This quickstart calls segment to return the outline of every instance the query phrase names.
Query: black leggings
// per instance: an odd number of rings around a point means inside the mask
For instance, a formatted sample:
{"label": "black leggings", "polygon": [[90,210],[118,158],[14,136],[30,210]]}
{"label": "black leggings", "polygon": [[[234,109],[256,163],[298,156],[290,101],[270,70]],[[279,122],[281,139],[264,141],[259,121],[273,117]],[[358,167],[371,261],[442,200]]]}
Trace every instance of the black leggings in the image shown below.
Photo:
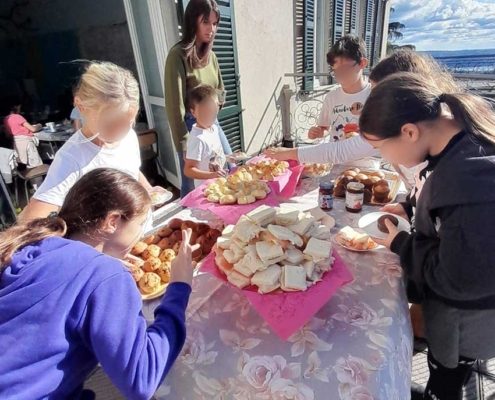
{"label": "black leggings", "polygon": [[433,356],[432,352],[428,351],[428,364],[430,375],[425,392],[424,399],[429,400],[462,400],[463,396],[463,388],[470,376],[473,364],[477,361],[469,358],[460,357],[458,366],[455,369],[447,368],[439,363]]}

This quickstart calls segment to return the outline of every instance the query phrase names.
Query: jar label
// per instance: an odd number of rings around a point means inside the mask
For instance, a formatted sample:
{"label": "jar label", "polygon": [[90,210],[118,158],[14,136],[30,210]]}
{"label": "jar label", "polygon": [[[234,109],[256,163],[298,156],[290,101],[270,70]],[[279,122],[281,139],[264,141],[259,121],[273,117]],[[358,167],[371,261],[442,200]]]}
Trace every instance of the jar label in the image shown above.
{"label": "jar label", "polygon": [[363,193],[359,194],[355,194],[347,192],[346,191],[345,206],[348,208],[359,210],[363,209],[362,208],[364,198],[364,194]]}
{"label": "jar label", "polygon": [[319,198],[319,207],[322,209],[329,209],[333,208],[333,204],[334,200],[333,195],[320,195]]}

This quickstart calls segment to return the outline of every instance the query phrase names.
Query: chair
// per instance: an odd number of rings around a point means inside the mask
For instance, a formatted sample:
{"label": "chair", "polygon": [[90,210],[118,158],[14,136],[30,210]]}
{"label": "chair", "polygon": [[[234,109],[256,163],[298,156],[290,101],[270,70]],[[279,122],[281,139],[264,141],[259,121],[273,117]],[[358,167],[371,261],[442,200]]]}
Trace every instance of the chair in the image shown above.
{"label": "chair", "polygon": [[[47,175],[49,169],[49,165],[43,164],[34,168],[23,170],[24,171],[17,170],[17,177],[21,178],[24,182],[25,193],[26,197],[26,202],[29,203],[29,197],[28,184],[29,182]],[[19,207],[18,191],[17,186],[17,182],[15,182],[16,200],[18,207]]]}
{"label": "chair", "polygon": [[147,130],[137,134],[140,148],[141,158],[142,161],[149,161],[154,160],[161,173],[164,178],[166,177],[165,172],[161,164],[159,157],[158,149],[157,132],[154,130]]}

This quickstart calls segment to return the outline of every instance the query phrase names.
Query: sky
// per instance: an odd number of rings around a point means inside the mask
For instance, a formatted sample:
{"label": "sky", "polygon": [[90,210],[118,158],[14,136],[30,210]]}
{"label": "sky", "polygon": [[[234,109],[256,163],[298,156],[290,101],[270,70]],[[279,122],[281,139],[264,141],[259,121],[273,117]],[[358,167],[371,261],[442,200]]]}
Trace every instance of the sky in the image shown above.
{"label": "sky", "polygon": [[402,22],[406,27],[402,32],[404,36],[403,40],[394,43],[398,45],[413,44],[421,51],[444,50],[487,49],[495,48],[495,0],[392,0],[391,4],[395,10],[390,17],[390,22]]}

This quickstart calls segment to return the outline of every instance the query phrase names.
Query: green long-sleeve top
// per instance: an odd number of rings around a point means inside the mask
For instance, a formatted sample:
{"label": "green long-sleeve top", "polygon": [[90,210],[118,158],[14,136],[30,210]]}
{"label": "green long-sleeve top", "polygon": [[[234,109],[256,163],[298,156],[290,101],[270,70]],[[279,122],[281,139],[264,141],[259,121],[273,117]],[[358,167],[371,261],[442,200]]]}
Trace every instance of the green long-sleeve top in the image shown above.
{"label": "green long-sleeve top", "polygon": [[185,104],[187,92],[197,86],[201,84],[209,85],[217,89],[223,88],[223,82],[216,55],[212,51],[210,54],[209,63],[204,67],[200,69],[193,69],[188,62],[181,41],[170,50],[166,61],[165,72],[165,99],[167,115],[172,134],[175,147],[178,151],[185,150],[184,144],[187,137],[188,132],[185,121],[186,108]]}

